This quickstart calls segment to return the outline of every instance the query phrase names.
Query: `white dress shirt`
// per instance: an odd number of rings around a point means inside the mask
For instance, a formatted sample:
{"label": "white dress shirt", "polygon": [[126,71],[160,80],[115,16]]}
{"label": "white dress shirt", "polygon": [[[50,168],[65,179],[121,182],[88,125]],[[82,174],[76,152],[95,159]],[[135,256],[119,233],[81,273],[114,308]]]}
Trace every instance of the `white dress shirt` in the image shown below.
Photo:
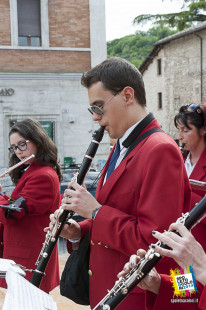
{"label": "white dress shirt", "polygon": [[190,159],[190,152],[187,156],[186,160],[185,161],[185,166],[188,177],[190,177],[191,174],[196,164],[196,162],[193,166]]}
{"label": "white dress shirt", "polygon": [[[120,146],[120,154],[118,158],[116,163],[115,168],[116,169],[123,159],[128,149],[129,148],[124,147],[122,144],[130,134],[133,130],[142,120],[139,121],[129,128],[119,140]],[[107,174],[106,174],[104,179],[104,183],[105,183],[107,178]]]}

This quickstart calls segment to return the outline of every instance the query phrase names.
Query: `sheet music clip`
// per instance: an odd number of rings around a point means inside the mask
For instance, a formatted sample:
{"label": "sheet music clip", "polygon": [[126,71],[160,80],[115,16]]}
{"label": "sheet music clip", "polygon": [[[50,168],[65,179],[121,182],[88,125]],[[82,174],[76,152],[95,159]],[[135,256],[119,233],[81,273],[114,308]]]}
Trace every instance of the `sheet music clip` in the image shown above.
{"label": "sheet music clip", "polygon": [[13,211],[21,212],[21,208],[18,207],[21,206],[22,203],[26,201],[25,200],[22,196],[18,198],[14,203],[7,205],[0,205],[0,207],[8,210]]}
{"label": "sheet music clip", "polygon": [[4,259],[0,258],[0,278],[5,278],[6,274],[6,272],[10,269],[11,269],[21,275],[25,277],[26,276],[26,272],[25,271],[21,265],[15,263],[15,261],[7,259]]}

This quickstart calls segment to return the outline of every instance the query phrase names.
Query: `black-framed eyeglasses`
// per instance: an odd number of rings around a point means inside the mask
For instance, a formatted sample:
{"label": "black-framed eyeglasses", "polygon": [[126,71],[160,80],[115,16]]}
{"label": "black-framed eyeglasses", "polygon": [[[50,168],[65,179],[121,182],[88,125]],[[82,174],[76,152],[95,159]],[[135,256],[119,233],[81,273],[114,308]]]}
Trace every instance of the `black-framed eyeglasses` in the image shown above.
{"label": "black-framed eyeglasses", "polygon": [[16,145],[14,145],[8,148],[8,150],[12,153],[10,154],[15,154],[16,150],[19,149],[21,151],[25,151],[27,148],[27,143],[31,141],[27,140],[25,141],[23,141],[19,143]]}
{"label": "black-framed eyeglasses", "polygon": [[199,105],[194,103],[193,103],[189,105],[188,105],[186,109],[188,112],[197,112],[199,114],[203,113],[202,112],[202,111]]}
{"label": "black-framed eyeglasses", "polygon": [[88,109],[89,112],[93,115],[94,113],[98,115],[102,116],[104,115],[103,108],[104,106],[118,94],[123,90],[121,90],[115,93],[110,97],[100,106],[94,105],[89,108]]}

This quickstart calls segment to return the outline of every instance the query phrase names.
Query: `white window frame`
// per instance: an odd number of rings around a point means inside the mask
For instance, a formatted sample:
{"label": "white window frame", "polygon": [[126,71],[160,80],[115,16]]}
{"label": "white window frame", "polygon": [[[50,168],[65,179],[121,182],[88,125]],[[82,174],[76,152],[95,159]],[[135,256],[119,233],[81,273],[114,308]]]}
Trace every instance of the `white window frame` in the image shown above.
{"label": "white window frame", "polygon": [[[41,12],[41,17],[40,15],[41,21],[41,47],[44,48],[48,48],[49,46],[49,28],[48,9],[48,0],[40,0]],[[17,6],[17,0],[10,0],[10,12],[11,32],[11,46],[13,47],[17,47],[18,45],[18,25]],[[28,48],[27,45],[26,48]]]}

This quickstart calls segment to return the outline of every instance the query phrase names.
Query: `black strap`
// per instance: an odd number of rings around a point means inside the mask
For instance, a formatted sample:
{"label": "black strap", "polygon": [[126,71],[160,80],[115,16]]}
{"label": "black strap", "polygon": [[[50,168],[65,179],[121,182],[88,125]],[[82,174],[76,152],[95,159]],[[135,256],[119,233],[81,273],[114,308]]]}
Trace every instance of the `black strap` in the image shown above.
{"label": "black strap", "polygon": [[164,131],[158,128],[154,128],[152,129],[147,131],[137,138],[131,145],[127,151],[123,159],[125,159],[132,150],[143,140],[147,137],[156,132],[164,132]]}
{"label": "black strap", "polygon": [[21,204],[21,206],[24,210],[26,214],[28,213],[28,209],[26,204],[25,201],[22,201]]}
{"label": "black strap", "polygon": [[150,113],[138,124],[137,125],[129,135],[123,142],[122,145],[126,148],[127,148],[132,145],[132,144],[145,128],[155,119],[152,113]]}
{"label": "black strap", "polygon": [[19,220],[14,216],[12,214],[13,211],[9,210],[8,210],[6,212],[6,218],[15,220]]}

